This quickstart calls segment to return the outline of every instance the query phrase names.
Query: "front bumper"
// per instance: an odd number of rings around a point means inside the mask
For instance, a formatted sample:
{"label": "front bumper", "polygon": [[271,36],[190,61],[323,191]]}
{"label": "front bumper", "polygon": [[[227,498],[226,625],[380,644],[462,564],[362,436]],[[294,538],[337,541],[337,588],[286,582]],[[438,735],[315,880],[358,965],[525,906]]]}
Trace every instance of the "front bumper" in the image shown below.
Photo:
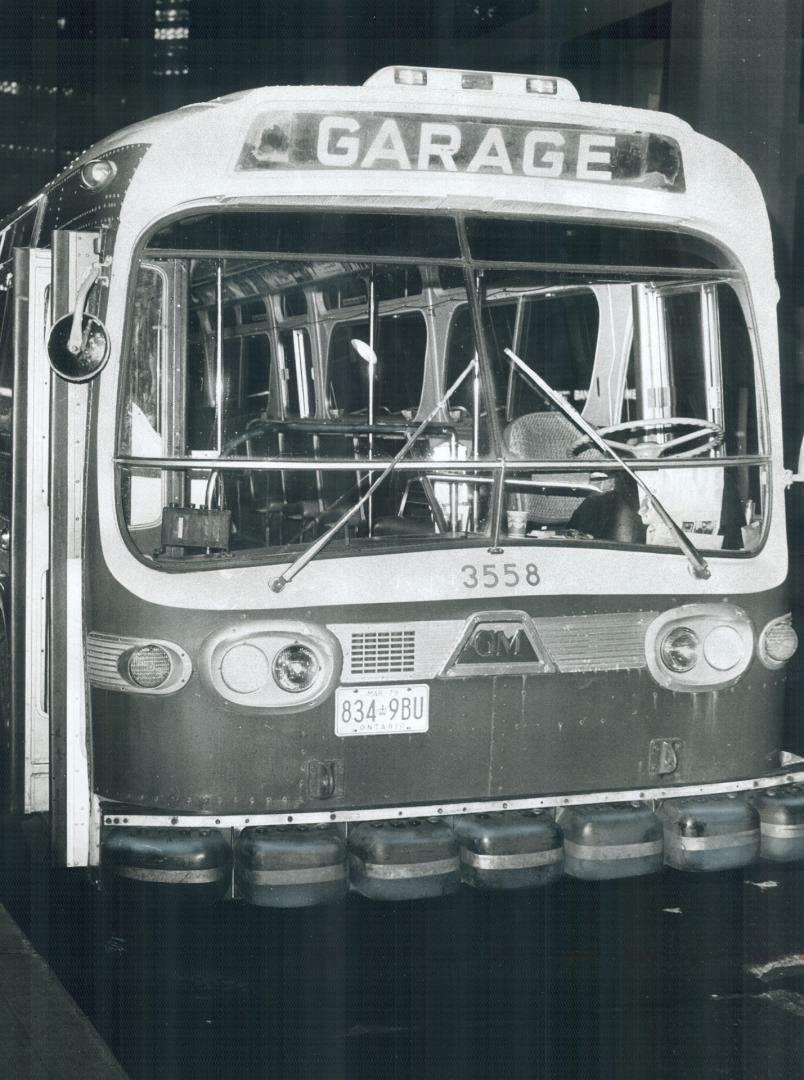
{"label": "front bumper", "polygon": [[780,769],[764,776],[712,784],[550,795],[505,800],[262,815],[183,815],[147,814],[108,804],[102,805],[98,852],[104,881],[209,894],[211,898],[238,896],[263,906],[303,906],[335,900],[351,888],[375,899],[412,899],[449,893],[462,883],[485,889],[523,888],[546,884],[565,874],[595,881],[657,872],[664,864],[681,870],[703,871],[736,868],[762,858],[777,861],[804,860],[804,760],[785,753]]}

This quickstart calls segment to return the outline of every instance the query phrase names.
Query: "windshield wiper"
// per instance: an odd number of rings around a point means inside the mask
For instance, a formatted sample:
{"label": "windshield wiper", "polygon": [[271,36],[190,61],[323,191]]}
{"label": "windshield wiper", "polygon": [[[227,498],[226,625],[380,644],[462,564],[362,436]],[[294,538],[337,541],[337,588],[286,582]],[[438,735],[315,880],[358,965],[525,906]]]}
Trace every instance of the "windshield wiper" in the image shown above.
{"label": "windshield wiper", "polygon": [[476,355],[423,420],[419,424],[392,460],[371,484],[357,502],[342,515],[331,527],[306,550],[300,554],[280,576],[270,581],[270,588],[275,592],[279,592],[304,569],[369,499],[380,485],[395,469],[397,464],[402,461],[421,434],[447,403],[454,393],[472,371],[476,370],[478,362]]}
{"label": "windshield wiper", "polygon": [[712,575],[708,565],[703,557],[661,502],[635,470],[631,469],[626,462],[597,432],[565,398],[550,387],[548,383],[515,354],[511,349],[505,347],[504,351],[514,365],[545,395],[601,450],[616,461],[646,495],[659,516],[675,538],[690,564],[693,575],[697,578],[707,579]]}

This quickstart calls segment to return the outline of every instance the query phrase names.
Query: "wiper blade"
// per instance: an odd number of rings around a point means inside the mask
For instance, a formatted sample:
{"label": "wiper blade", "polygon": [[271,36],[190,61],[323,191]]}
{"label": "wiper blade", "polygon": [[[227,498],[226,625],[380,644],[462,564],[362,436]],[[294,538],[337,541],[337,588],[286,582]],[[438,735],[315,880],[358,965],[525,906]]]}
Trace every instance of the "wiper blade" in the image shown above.
{"label": "wiper blade", "polygon": [[342,515],[332,526],[305,551],[300,554],[280,576],[270,581],[270,588],[275,592],[281,592],[332,539],[369,499],[380,485],[394,470],[396,466],[407,454],[424,430],[447,403],[454,393],[472,371],[476,369],[478,363],[476,355],[423,420],[419,424],[392,460],[371,484],[357,502]]}
{"label": "wiper blade", "polygon": [[704,580],[710,578],[711,572],[706,561],[675,520],[635,470],[631,469],[624,459],[612,448],[568,401],[552,387],[509,348],[503,350],[514,365],[588,437],[592,443],[617,462],[647,496],[659,516],[675,538],[690,563],[693,576]]}

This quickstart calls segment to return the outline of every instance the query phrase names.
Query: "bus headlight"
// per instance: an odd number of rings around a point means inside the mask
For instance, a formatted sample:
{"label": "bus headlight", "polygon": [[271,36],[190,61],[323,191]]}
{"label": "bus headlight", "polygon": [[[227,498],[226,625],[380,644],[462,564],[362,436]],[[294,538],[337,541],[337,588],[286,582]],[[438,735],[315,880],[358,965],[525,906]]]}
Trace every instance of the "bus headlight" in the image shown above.
{"label": "bus headlight", "polygon": [[199,657],[199,671],[202,678],[222,697],[235,705],[287,715],[315,707],[331,694],[340,677],[343,661],[342,651],[338,640],[328,628],[318,624],[272,618],[240,621],[236,624],[221,627],[203,642]]}
{"label": "bus headlight", "polygon": [[663,662],[672,672],[686,672],[692,669],[698,661],[698,655],[699,641],[697,635],[687,627],[677,627],[670,630],[664,638],[660,647],[660,655]]}
{"label": "bus headlight", "polygon": [[732,625],[720,625],[711,630],[705,638],[703,647],[705,659],[714,670],[727,672],[736,666],[742,658],[744,653],[744,643],[739,633]]}
{"label": "bus headlight", "polygon": [[647,667],[658,684],[675,691],[698,692],[724,688],[736,682],[749,666],[753,655],[754,633],[751,621],[743,610],[729,603],[685,605],[665,612],[657,617],[648,628],[645,641]]}
{"label": "bus headlight", "polygon": [[274,678],[282,689],[292,693],[299,693],[311,688],[320,670],[320,664],[312,650],[301,644],[295,643],[280,650],[275,656],[272,667]]}

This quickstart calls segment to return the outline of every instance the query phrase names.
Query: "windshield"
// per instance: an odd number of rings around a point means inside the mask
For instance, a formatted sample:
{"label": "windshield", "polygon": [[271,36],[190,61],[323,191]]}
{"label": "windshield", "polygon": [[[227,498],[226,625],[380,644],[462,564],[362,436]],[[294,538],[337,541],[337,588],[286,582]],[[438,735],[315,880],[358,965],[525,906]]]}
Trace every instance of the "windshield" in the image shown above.
{"label": "windshield", "polygon": [[[638,549],[676,545],[643,491],[508,359],[509,349],[573,406],[632,466],[699,550],[751,552],[762,538],[766,466],[754,374],[756,365],[742,284],[717,250],[678,233],[543,221],[383,214],[229,212],[174,221],[153,234],[141,257],[132,289],[118,437],[119,495],[129,537],[141,556],[172,567],[234,558],[285,559],[315,542],[361,498],[426,417],[431,417],[403,457],[330,541],[328,552],[475,543],[500,535],[517,544],[626,545]],[[443,396],[476,357],[479,363],[449,398]]]}

